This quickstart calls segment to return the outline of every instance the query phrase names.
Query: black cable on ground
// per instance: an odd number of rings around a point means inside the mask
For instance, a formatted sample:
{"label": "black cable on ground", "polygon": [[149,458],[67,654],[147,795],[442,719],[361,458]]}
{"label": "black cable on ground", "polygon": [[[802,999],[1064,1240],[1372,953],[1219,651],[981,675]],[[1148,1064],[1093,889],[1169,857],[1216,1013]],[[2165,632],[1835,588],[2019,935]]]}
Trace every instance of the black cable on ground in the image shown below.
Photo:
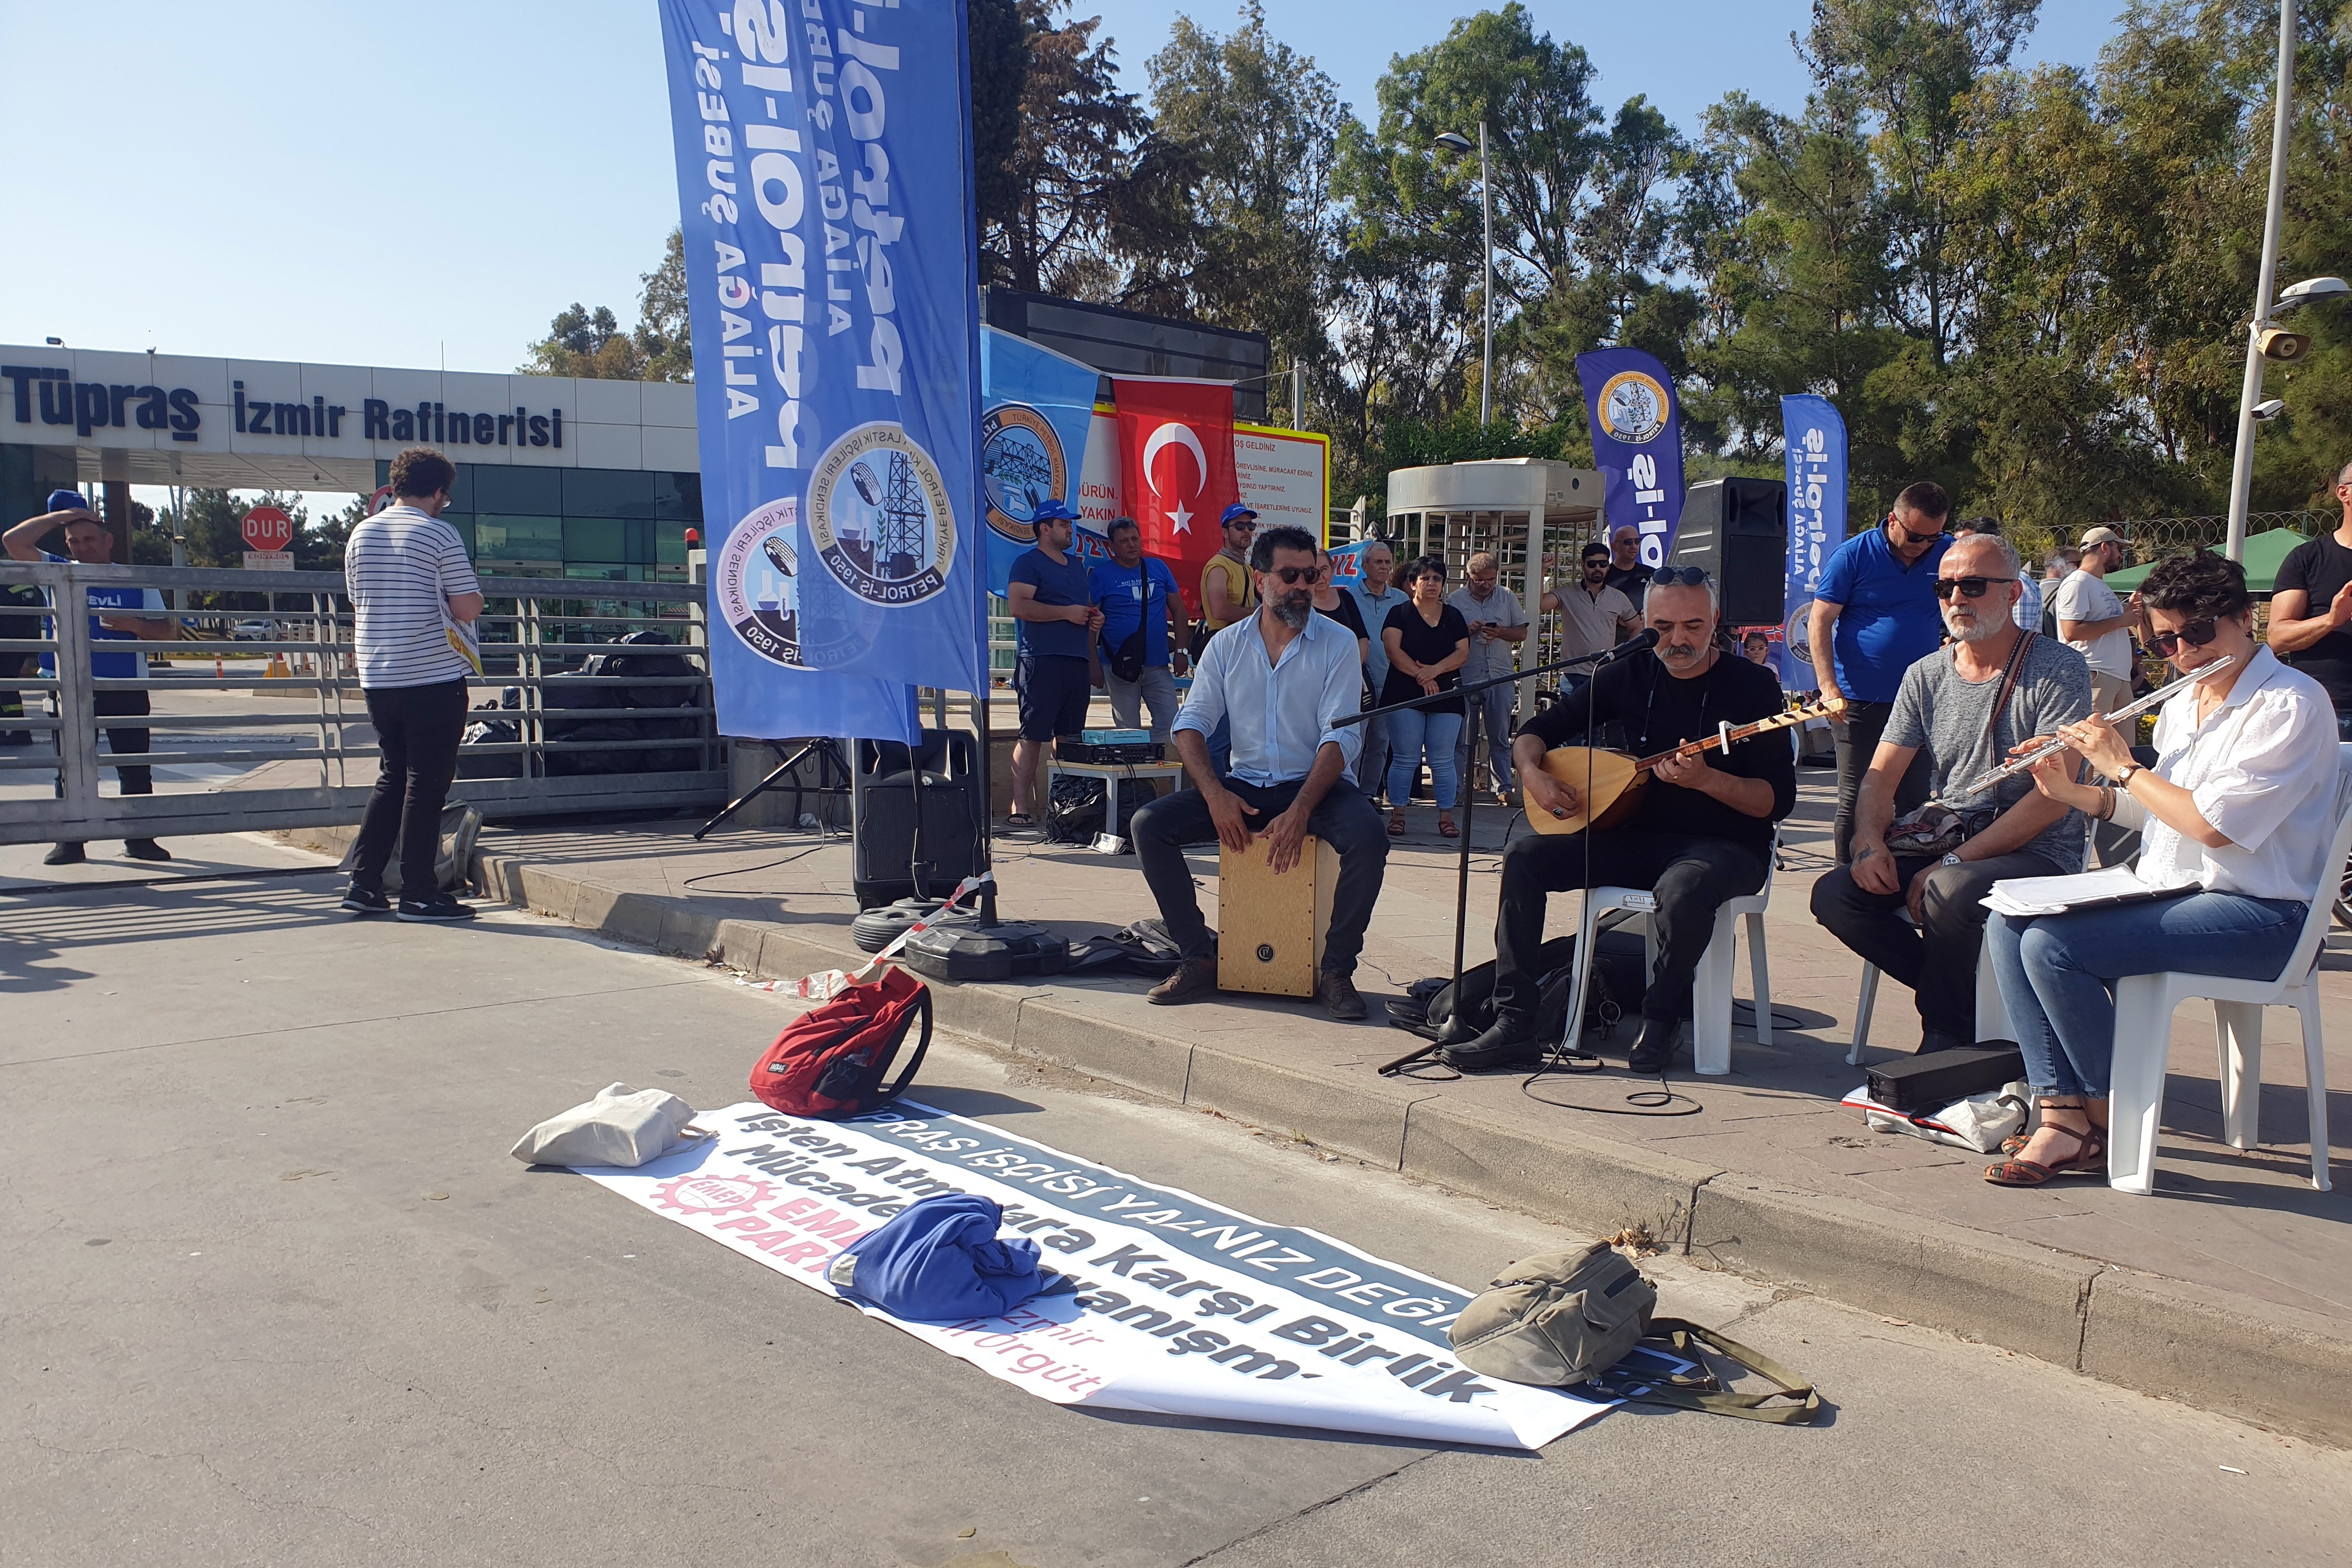
{"label": "black cable on ground", "polygon": [[[692,889],[698,883],[727,877],[755,874],[791,863],[830,846],[832,839],[826,838],[787,856],[756,867],[733,868],[700,874],[685,879],[679,886]],[[752,889],[732,889],[728,891],[751,896],[790,896],[793,889],[778,892]]]}

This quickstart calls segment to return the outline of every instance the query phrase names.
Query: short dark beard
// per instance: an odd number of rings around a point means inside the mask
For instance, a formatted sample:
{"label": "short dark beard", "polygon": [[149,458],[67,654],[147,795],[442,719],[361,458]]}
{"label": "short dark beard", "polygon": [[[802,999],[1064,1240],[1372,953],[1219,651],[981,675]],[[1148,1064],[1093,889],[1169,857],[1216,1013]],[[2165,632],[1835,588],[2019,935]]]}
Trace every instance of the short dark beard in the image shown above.
{"label": "short dark beard", "polygon": [[1311,593],[1298,594],[1295,592],[1282,594],[1267,602],[1278,620],[1294,630],[1303,629],[1313,613]]}

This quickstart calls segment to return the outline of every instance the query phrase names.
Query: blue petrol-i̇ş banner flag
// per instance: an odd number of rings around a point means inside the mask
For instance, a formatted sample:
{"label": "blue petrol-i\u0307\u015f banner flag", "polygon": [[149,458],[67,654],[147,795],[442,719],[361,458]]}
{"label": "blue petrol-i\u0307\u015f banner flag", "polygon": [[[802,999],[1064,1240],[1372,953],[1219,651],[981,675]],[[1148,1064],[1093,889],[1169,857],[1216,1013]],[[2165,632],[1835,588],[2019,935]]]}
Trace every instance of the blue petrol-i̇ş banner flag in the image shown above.
{"label": "blue petrol-i\u0307\u015f banner flag", "polygon": [[985,324],[982,330],[982,403],[981,448],[987,533],[987,575],[990,593],[1005,595],[1013,562],[1034,544],[1034,510],[1046,500],[1063,500],[1076,509],[1099,377],[1093,368]]}
{"label": "blue petrol-i\u0307\u015f banner flag", "polygon": [[1597,467],[1604,480],[1604,510],[1611,534],[1630,522],[1640,530],[1640,560],[1644,566],[1658,566],[1667,559],[1685,499],[1678,405],[1672,378],[1654,357],[1639,350],[1619,348],[1590,352],[1577,356],[1577,371],[1585,397]]}
{"label": "blue petrol-i\u0307\u015f banner flag", "polygon": [[1848,461],[1847,434],[1840,414],[1829,401],[1817,395],[1801,395],[1782,397],[1789,532],[1785,585],[1786,621],[1780,653],[1783,688],[1793,690],[1816,689],[1819,679],[1811,659],[1807,626],[1824,563],[1846,537]]}
{"label": "blue petrol-i\u0307\u015f banner flag", "polygon": [[901,734],[907,685],[976,690],[982,680],[982,563],[978,461],[979,356],[965,9],[961,0],[901,0],[897,5],[807,0],[660,0],[681,201],[709,549],[713,679],[722,731],[741,735]]}

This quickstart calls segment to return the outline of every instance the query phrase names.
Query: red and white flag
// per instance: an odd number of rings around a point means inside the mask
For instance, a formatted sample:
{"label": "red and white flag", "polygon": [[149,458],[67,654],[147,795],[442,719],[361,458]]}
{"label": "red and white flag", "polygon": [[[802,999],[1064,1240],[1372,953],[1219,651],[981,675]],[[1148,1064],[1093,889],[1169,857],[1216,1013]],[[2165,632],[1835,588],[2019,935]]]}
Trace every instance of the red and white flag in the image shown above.
{"label": "red and white flag", "polygon": [[1186,603],[1198,613],[1200,571],[1223,544],[1220,517],[1239,497],[1234,456],[1233,388],[1229,384],[1185,379],[1114,378],[1125,501],[1139,525],[1143,551],[1176,564],[1175,574]]}

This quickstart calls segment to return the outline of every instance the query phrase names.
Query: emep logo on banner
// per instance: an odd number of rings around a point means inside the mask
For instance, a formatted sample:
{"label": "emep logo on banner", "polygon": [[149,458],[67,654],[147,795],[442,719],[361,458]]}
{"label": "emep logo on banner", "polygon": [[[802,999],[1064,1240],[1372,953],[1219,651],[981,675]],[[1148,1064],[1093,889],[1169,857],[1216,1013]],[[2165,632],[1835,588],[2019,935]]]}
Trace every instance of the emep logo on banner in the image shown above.
{"label": "emep logo on banner", "polygon": [[287,551],[290,546],[295,530],[293,520],[286,511],[267,504],[254,507],[246,515],[241,524],[241,534],[247,547],[254,552],[275,552]]}

